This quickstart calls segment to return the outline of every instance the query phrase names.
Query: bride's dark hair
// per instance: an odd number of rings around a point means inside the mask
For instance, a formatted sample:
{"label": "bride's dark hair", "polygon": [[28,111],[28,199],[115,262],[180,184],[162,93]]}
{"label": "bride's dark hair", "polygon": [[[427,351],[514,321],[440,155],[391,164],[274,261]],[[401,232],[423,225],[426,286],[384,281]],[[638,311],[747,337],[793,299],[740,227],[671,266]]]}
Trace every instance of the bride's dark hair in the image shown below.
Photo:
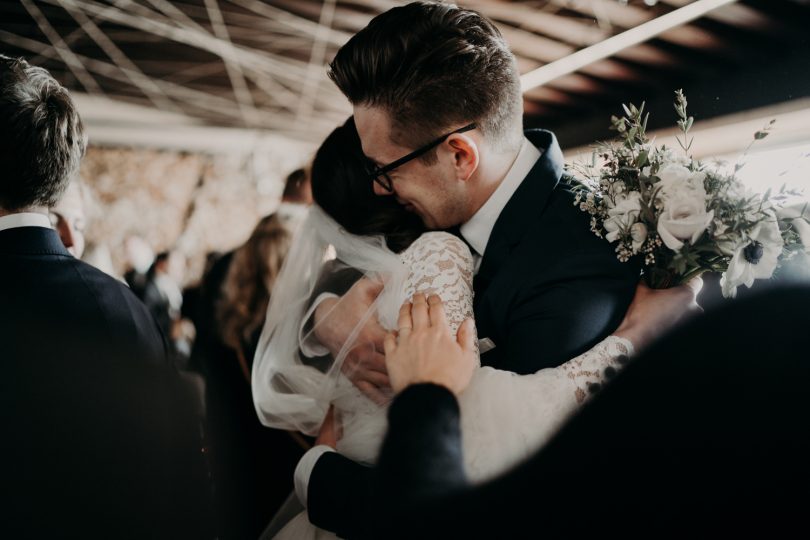
{"label": "bride's dark hair", "polygon": [[343,125],[335,129],[324,141],[315,155],[311,171],[312,197],[321,208],[350,233],[357,235],[371,235],[382,234],[391,250],[397,252],[404,250],[426,230],[418,216],[405,210],[394,198],[375,195],[366,168],[367,158],[363,155],[361,143],[352,116]]}

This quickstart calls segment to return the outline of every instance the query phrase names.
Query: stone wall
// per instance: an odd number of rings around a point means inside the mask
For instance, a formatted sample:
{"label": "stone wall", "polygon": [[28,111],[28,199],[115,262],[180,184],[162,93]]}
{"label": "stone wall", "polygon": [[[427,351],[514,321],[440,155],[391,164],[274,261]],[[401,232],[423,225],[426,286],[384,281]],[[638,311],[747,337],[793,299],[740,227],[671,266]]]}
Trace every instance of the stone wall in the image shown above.
{"label": "stone wall", "polygon": [[259,219],[277,208],[286,175],[293,170],[306,164],[312,154],[312,149],[296,143],[276,143],[249,152],[222,154],[210,154],[126,148],[90,147],[83,162],[80,174],[85,187],[86,210],[88,215],[87,239],[92,256],[93,247],[99,252],[109,251],[114,273],[121,276],[127,267],[125,240],[131,236],[138,236],[147,241],[155,253],[166,250],[180,251],[187,258],[186,283],[195,281],[201,274],[206,253],[213,251],[227,251],[244,242]]}

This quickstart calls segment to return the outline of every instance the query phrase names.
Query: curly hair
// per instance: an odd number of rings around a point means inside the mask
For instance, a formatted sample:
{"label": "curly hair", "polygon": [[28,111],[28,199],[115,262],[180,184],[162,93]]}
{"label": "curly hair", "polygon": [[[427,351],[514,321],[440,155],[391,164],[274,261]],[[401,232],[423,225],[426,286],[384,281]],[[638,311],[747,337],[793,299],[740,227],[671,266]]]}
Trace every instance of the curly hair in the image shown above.
{"label": "curly hair", "polygon": [[261,219],[246,242],[235,251],[221,289],[221,295],[216,305],[216,315],[217,327],[221,338],[225,344],[237,350],[243,350],[246,343],[250,343],[254,333],[263,324],[271,292],[291,243],[291,235],[276,215],[270,215]]}

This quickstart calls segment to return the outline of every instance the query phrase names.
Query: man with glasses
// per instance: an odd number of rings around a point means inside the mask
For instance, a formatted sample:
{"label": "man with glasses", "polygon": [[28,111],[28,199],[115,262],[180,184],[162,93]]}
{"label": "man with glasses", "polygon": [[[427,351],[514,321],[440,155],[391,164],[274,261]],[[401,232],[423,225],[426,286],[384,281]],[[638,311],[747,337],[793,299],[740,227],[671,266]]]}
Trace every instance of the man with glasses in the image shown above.
{"label": "man with glasses", "polygon": [[[616,328],[632,298],[638,278],[638,267],[618,262],[611,246],[590,231],[587,216],[574,206],[569,181],[563,174],[563,156],[552,132],[537,130],[523,132],[520,81],[515,59],[494,24],[476,12],[447,4],[417,2],[383,12],[342,47],[331,64],[330,77],[350,100],[375,194],[393,197],[408,210],[418,215],[429,229],[456,231],[472,248],[475,264],[475,314],[484,365],[524,375],[559,365],[590,348]],[[296,482],[300,498],[308,500],[309,517],[314,524],[350,537],[361,536],[367,484],[355,478],[351,463],[321,446],[306,455],[299,466]],[[319,298],[313,311],[316,322],[332,309],[332,320],[357,320],[374,299],[378,286],[363,278],[338,300]],[[352,356],[353,381],[359,388],[369,384],[362,376],[385,370],[381,352],[384,330],[373,320],[363,330],[363,339],[379,344],[365,356]],[[321,354],[336,353],[347,338],[341,327],[318,323],[315,334]],[[355,486],[355,493],[346,493],[349,484]]]}

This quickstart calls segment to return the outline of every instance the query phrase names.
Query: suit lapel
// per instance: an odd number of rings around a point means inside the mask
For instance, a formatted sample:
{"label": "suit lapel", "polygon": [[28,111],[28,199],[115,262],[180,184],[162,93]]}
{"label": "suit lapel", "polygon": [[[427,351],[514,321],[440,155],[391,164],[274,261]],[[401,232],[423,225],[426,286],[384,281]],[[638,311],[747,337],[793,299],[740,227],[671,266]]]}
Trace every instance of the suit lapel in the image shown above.
{"label": "suit lapel", "polygon": [[476,293],[476,303],[481,298],[496,274],[508,257],[513,248],[530,229],[530,225],[542,214],[549,196],[558,183],[562,175],[564,163],[562,153],[553,133],[545,130],[530,130],[525,133],[530,142],[542,151],[542,155],[520,185],[499,216],[491,233],[479,270],[474,281],[474,289]]}

